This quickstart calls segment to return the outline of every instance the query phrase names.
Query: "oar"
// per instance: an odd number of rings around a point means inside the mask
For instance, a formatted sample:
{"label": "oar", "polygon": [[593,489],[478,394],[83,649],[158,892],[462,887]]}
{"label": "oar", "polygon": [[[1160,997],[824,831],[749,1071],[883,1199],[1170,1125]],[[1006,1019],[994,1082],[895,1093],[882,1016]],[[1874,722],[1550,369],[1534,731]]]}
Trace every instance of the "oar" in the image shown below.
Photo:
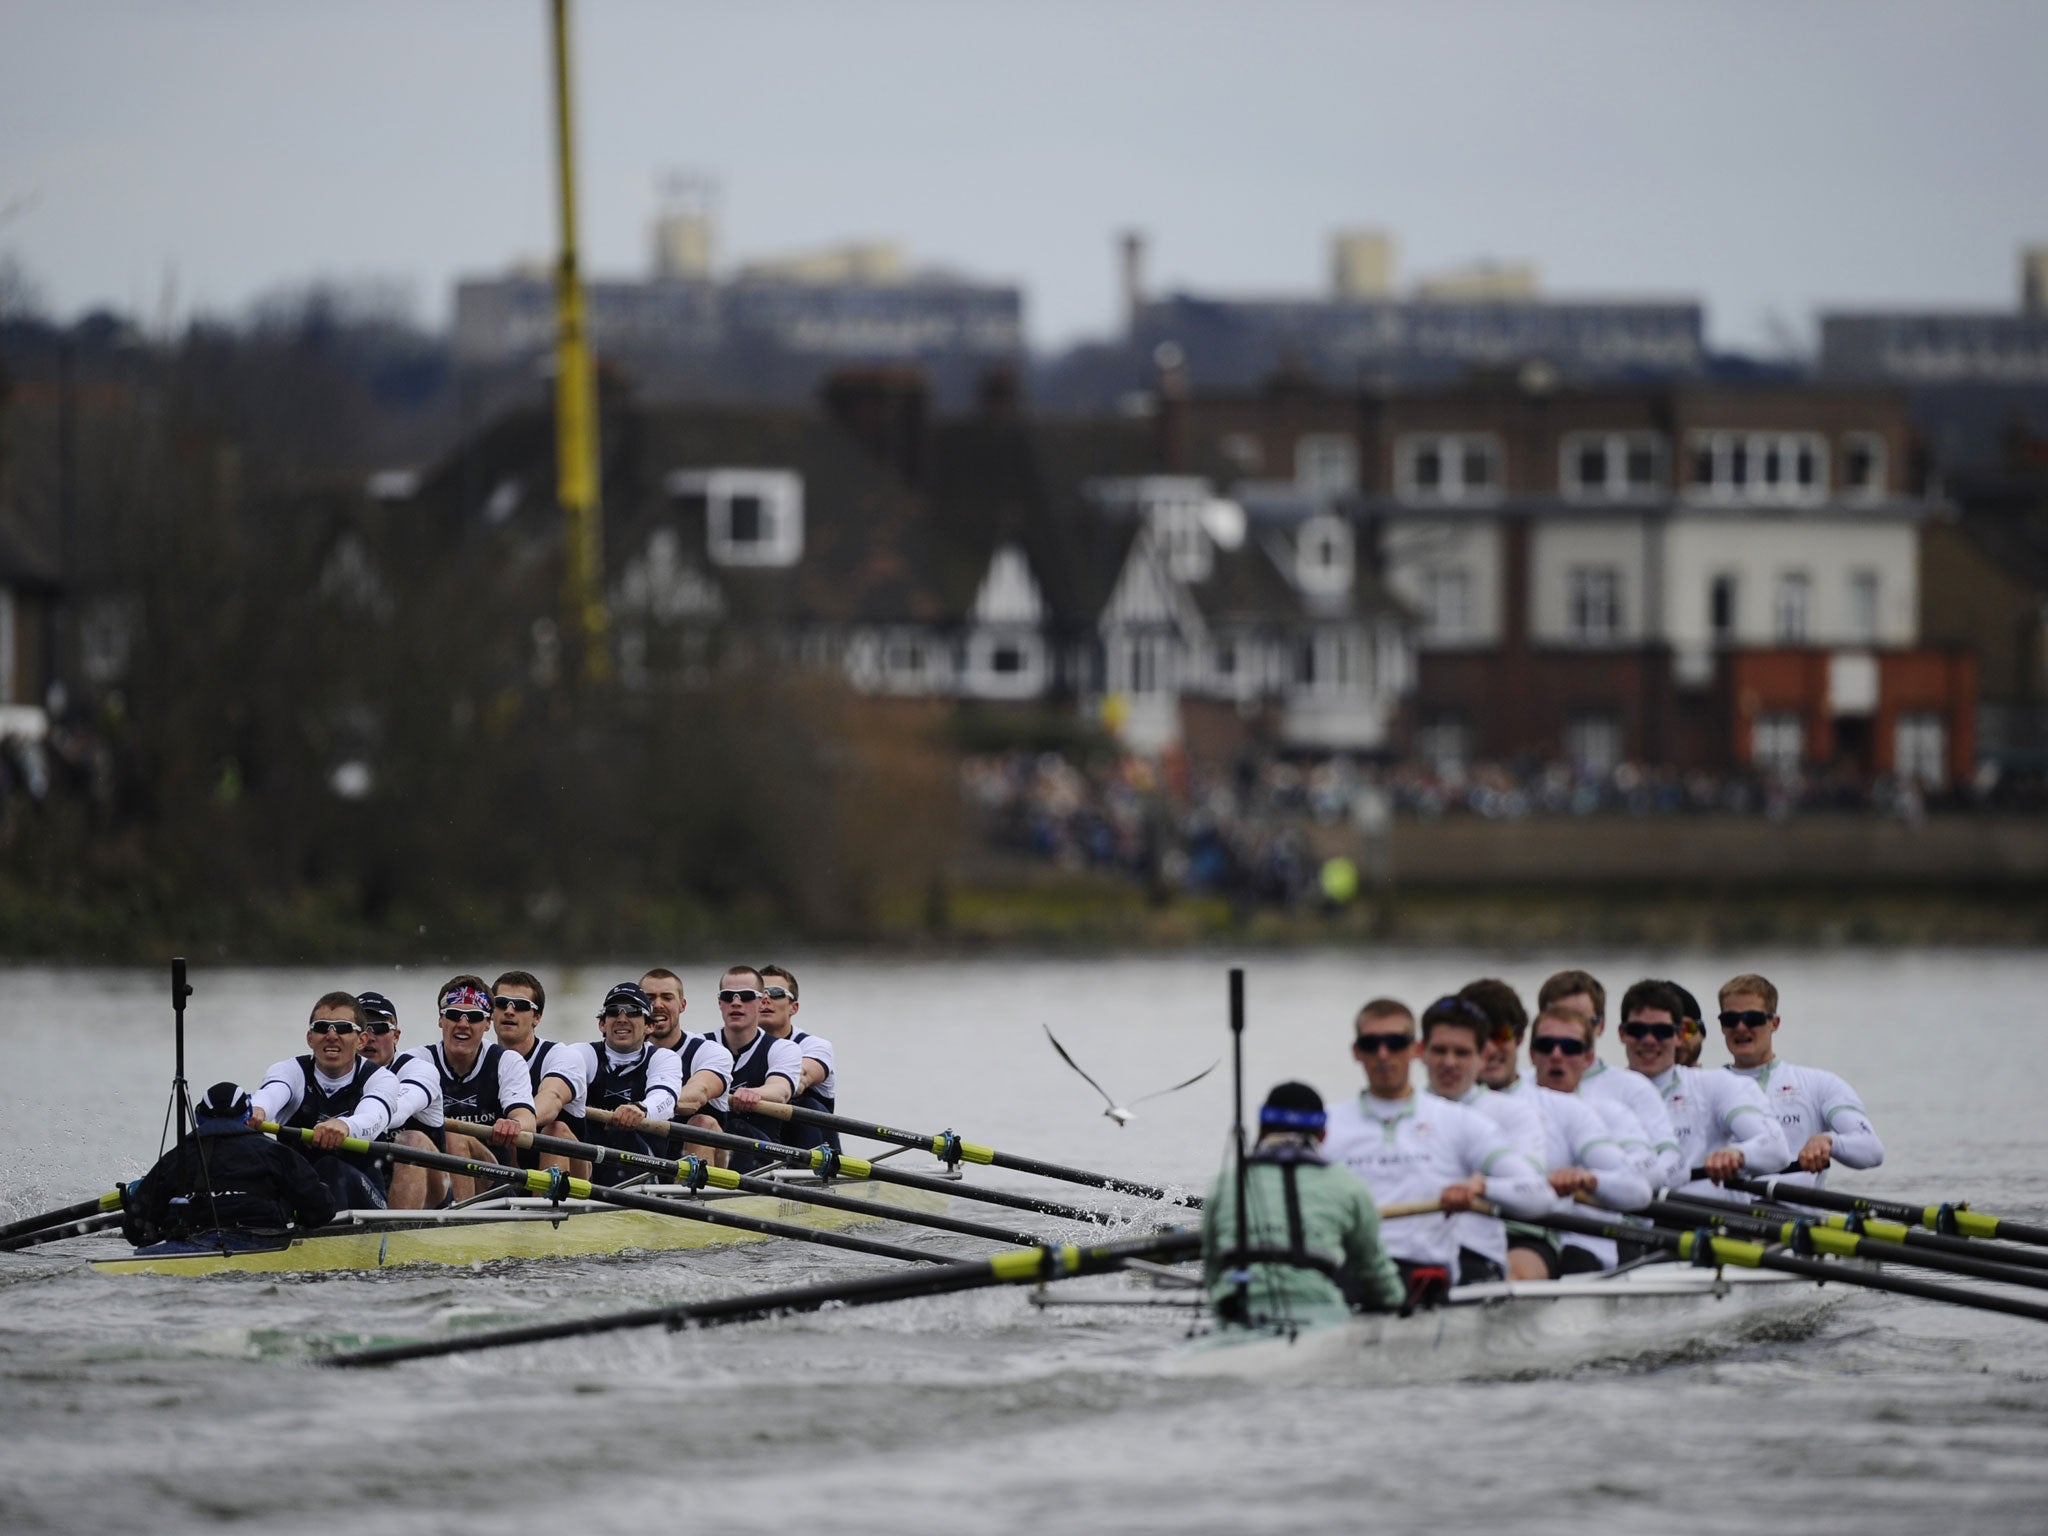
{"label": "oar", "polygon": [[1793,1221],[1838,1229],[1931,1252],[1993,1260],[2000,1264],[2048,1272],[2048,1254],[2030,1248],[1996,1244],[1986,1239],[1946,1236],[1873,1216],[1862,1217],[1797,1209],[1790,1204],[1762,1201],[1750,1206],[1698,1195],[1681,1196],[1685,1203],[1753,1216],[1766,1215],[1779,1222]]}
{"label": "oar", "polygon": [[[979,1189],[948,1180],[878,1167],[869,1161],[837,1153],[828,1148],[799,1149],[675,1122],[649,1119],[633,1128],[650,1136],[677,1139],[690,1144],[753,1152],[771,1161],[820,1174],[887,1183],[947,1194],[957,1198],[1082,1221],[1108,1223],[1121,1219],[1116,1215],[996,1190]],[[600,1124],[611,1124],[612,1112],[593,1107],[586,1110],[588,1117]]]}
{"label": "oar", "polygon": [[0,1245],[13,1238],[48,1227],[65,1224],[82,1218],[121,1211],[125,1192],[118,1189],[66,1207],[10,1222],[0,1227]]}
{"label": "oar", "polygon": [[1562,1231],[1660,1247],[1698,1263],[1774,1270],[1813,1279],[1945,1302],[2048,1322],[2048,1305],[2020,1299],[1886,1273],[1860,1270],[1844,1263],[1788,1254],[1754,1241],[1715,1235],[1702,1228],[1684,1232],[1553,1211],[1529,1223]]}
{"label": "oar", "polygon": [[0,1242],[0,1251],[17,1251],[119,1225],[124,1218],[119,1211],[98,1215],[82,1217],[74,1221],[17,1236]]}
{"label": "oar", "polygon": [[950,1132],[931,1134],[906,1131],[800,1106],[763,1102],[742,1113],[818,1125],[860,1137],[928,1150],[940,1161],[955,1165],[962,1161],[1026,1172],[1073,1183],[1164,1200],[1192,1208],[1202,1208],[1200,1195],[1176,1194],[1155,1186],[1000,1151],[963,1140]]}
{"label": "oar", "polygon": [[[346,1138],[334,1150],[381,1156],[522,1188],[531,1194],[590,1201],[878,1256],[927,1263],[948,1263],[949,1256],[739,1214],[698,1203],[636,1194],[597,1186],[554,1170],[528,1170],[389,1143]],[[282,1127],[266,1121],[259,1127],[285,1141],[292,1138],[311,1146],[314,1130]]]}
{"label": "oar", "polygon": [[1948,1203],[1921,1206],[1785,1182],[1775,1176],[1756,1178],[1738,1175],[1726,1180],[1728,1187],[1793,1204],[1860,1215],[1874,1215],[1892,1221],[1925,1228],[1944,1234],[2048,1246],[2048,1228],[1972,1211],[1962,1204]]}
{"label": "oar", "polygon": [[[760,1179],[714,1167],[696,1158],[673,1160],[538,1133],[522,1132],[515,1138],[518,1145],[567,1155],[586,1161],[611,1163],[667,1175],[694,1188],[705,1186],[782,1198],[869,1216],[924,1226],[1012,1246],[1029,1246],[1039,1242],[1039,1236],[940,1215],[909,1210],[785,1182]],[[492,1135],[492,1126],[449,1119],[447,1128],[485,1140]]]}
{"label": "oar", "polygon": [[1184,1259],[1200,1254],[1200,1233],[1190,1229],[1175,1230],[1091,1247],[1046,1245],[1000,1253],[984,1261],[949,1263],[935,1270],[900,1271],[708,1301],[643,1308],[575,1320],[536,1324],[431,1341],[378,1347],[329,1356],[322,1363],[333,1366],[383,1365],[408,1360],[641,1327],[662,1326],[674,1331],[690,1325],[709,1326],[819,1308],[831,1304],[858,1306],[1006,1284],[1031,1284],[1117,1269],[1130,1259]]}
{"label": "oar", "polygon": [[1799,1219],[1781,1221],[1760,1217],[1727,1202],[1696,1201],[1689,1197],[1652,1202],[1639,1213],[1678,1227],[1713,1221],[1731,1232],[1762,1238],[1798,1253],[1859,1258],[1945,1272],[2037,1289],[2048,1289],[2048,1274],[1983,1258],[1949,1254],[1922,1253],[1907,1246]]}

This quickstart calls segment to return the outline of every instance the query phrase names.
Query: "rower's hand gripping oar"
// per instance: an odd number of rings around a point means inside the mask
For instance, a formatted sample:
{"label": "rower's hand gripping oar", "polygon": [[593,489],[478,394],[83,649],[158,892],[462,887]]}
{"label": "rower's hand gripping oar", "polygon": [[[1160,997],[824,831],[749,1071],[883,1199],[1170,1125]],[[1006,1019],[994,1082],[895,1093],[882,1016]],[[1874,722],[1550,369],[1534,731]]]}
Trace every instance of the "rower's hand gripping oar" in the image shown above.
{"label": "rower's hand gripping oar", "polygon": [[1148,1197],[1199,1209],[1203,1198],[1194,1194],[1177,1194],[1156,1186],[1001,1151],[967,1141],[949,1131],[935,1134],[909,1131],[803,1107],[763,1101],[744,1113],[824,1127],[867,1139],[893,1143],[908,1148],[929,1150],[935,1158],[951,1166],[966,1162],[1025,1172],[1066,1182]]}
{"label": "rower's hand gripping oar", "polygon": [[[926,1263],[948,1263],[947,1256],[832,1232],[805,1228],[728,1211],[695,1202],[641,1195],[594,1185],[556,1170],[528,1170],[390,1143],[344,1138],[337,1147],[327,1150],[369,1154],[498,1183],[557,1200],[571,1198],[790,1239],[882,1257]],[[283,1141],[296,1140],[310,1147],[315,1131],[263,1122],[259,1128]]]}
{"label": "rower's hand gripping oar", "polygon": [[[973,1188],[957,1182],[879,1167],[867,1160],[840,1154],[829,1148],[800,1149],[703,1128],[688,1123],[648,1119],[632,1128],[651,1137],[675,1139],[685,1143],[751,1152],[776,1163],[828,1177],[875,1181],[942,1193],[962,1199],[1093,1223],[1109,1223],[1121,1220],[1119,1216],[997,1190]],[[591,1106],[584,1113],[598,1124],[611,1124],[612,1112]]]}
{"label": "rower's hand gripping oar", "polygon": [[[705,1187],[763,1195],[984,1239],[1012,1246],[1037,1244],[1039,1236],[931,1213],[908,1210],[784,1181],[766,1180],[715,1167],[695,1158],[673,1160],[539,1133],[521,1132],[514,1140],[519,1147],[561,1154],[580,1160],[648,1170],[695,1189]],[[493,1135],[493,1126],[452,1119],[445,1122],[448,1129],[483,1140]]]}

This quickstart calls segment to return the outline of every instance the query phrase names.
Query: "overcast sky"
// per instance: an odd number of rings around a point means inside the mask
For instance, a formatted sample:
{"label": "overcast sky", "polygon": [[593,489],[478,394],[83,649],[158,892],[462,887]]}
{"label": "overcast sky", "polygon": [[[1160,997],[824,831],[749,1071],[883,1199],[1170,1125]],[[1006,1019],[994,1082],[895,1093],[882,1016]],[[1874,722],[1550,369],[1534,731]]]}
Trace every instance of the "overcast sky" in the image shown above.
{"label": "overcast sky", "polygon": [[[1716,345],[1769,346],[1784,326],[1805,337],[1818,307],[1882,304],[2012,307],[2020,244],[2048,241],[2048,5],[2029,3],[1657,3],[1132,3],[581,0],[573,8],[587,273],[643,272],[659,172],[680,166],[711,174],[721,187],[720,255],[725,262],[861,237],[899,240],[914,259],[1022,284],[1034,342],[1050,346],[1111,327],[1117,311],[1113,239],[1127,225],[1149,233],[1153,287],[1217,293],[1320,291],[1334,228],[1377,224],[1399,237],[1403,278],[1486,257],[1534,262],[1549,294],[1702,297]],[[0,240],[62,315],[103,303],[143,313],[236,312],[261,292],[319,277],[402,279],[426,322],[446,319],[452,279],[546,252],[554,241],[545,0],[128,0],[0,0]]]}

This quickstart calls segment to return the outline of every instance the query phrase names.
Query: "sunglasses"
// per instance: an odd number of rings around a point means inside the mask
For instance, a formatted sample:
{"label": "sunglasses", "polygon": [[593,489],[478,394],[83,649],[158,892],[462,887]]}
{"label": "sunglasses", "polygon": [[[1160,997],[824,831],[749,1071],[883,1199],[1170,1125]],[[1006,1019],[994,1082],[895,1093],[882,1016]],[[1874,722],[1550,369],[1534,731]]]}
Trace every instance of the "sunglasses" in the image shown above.
{"label": "sunglasses", "polygon": [[1355,1036],[1355,1048],[1363,1054],[1372,1055],[1383,1052],[1394,1053],[1404,1050],[1413,1045],[1415,1037],[1406,1033],[1379,1034],[1375,1033],[1361,1033]]}
{"label": "sunglasses", "polygon": [[600,1016],[604,1019],[629,1018],[638,1018],[645,1019],[647,1015],[644,1010],[629,1004],[615,1004],[605,1008]]}
{"label": "sunglasses", "polygon": [[452,1023],[465,1023],[479,1024],[487,1021],[489,1017],[488,1011],[469,1009],[443,1009],[440,1015],[442,1020]]}
{"label": "sunglasses", "polygon": [[394,1032],[397,1028],[395,1023],[388,1020],[373,1018],[364,1027],[368,1033],[378,1036],[386,1035]]}
{"label": "sunglasses", "polygon": [[1630,1022],[1620,1026],[1619,1033],[1625,1037],[1638,1040],[1648,1037],[1661,1041],[1672,1039],[1678,1032],[1679,1026],[1667,1023]]}
{"label": "sunglasses", "polygon": [[1718,1016],[1719,1025],[1725,1030],[1740,1027],[1759,1029],[1767,1025],[1774,1016],[1761,1010],[1723,1011]]}
{"label": "sunglasses", "polygon": [[349,1035],[358,1033],[358,1026],[352,1022],[333,1020],[316,1020],[309,1023],[308,1034],[321,1036],[334,1035]]}
{"label": "sunglasses", "polygon": [[741,988],[720,990],[717,994],[717,1001],[722,1004],[755,1002],[762,994],[755,989]]}
{"label": "sunglasses", "polygon": [[491,1000],[494,1009],[511,1011],[516,1014],[522,1014],[539,1011],[539,1005],[530,999],[506,996],[494,996]]}
{"label": "sunglasses", "polygon": [[761,994],[764,998],[776,1001],[794,999],[795,995],[791,990],[780,986],[767,986]]}
{"label": "sunglasses", "polygon": [[1579,1056],[1587,1051],[1586,1042],[1581,1039],[1565,1037],[1535,1037],[1530,1044],[1531,1053],[1539,1055],[1561,1053],[1568,1056]]}

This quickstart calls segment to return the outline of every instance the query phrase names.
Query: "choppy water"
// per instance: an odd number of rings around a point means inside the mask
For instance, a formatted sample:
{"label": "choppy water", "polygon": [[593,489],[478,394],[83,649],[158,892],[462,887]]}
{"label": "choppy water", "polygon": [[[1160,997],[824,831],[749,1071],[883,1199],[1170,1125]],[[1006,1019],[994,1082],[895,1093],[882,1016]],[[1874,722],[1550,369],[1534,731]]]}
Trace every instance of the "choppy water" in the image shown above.
{"label": "choppy water", "polygon": [[[1020,1294],[991,1292],[677,1335],[641,1331],[355,1374],[312,1369],[309,1352],[346,1336],[402,1336],[778,1286],[887,1266],[854,1256],[768,1244],[681,1255],[306,1279],[99,1277],[80,1265],[87,1243],[0,1257],[0,1528],[68,1532],[345,1522],[349,1530],[977,1530],[1188,1531],[1512,1528],[1524,1532],[2042,1531],[2048,1515],[2048,1326],[1934,1304],[1859,1294],[1807,1330],[1533,1380],[1390,1388],[1221,1385],[1160,1372],[1185,1325],[1168,1313],[1033,1310]],[[1044,1021],[1120,1096],[1175,1082],[1228,1049],[1223,960],[798,963],[808,1002],[798,1021],[838,1043],[843,1104],[856,1113],[1160,1181],[1199,1186],[1217,1166],[1230,1120],[1227,1070],[1117,1130],[1043,1042]],[[1841,1184],[1906,1196],[1972,1196],[1982,1208],[2048,1221],[2048,1073],[2041,1052],[2048,956],[1766,956],[1687,964],[1680,977],[1705,997],[1725,972],[1759,967],[1784,989],[1783,1055],[1837,1068],[1861,1088],[1890,1151],[1886,1169]],[[145,1167],[157,1148],[172,1057],[166,979],[155,973],[0,970],[0,1218],[83,1198]],[[1284,1074],[1354,1092],[1348,1020],[1366,996],[1389,992],[1419,1005],[1475,974],[1503,974],[1529,992],[1560,957],[1322,955],[1252,960],[1246,1070],[1252,1096]],[[194,1090],[297,1050],[307,1005],[328,986],[378,986],[423,1026],[438,973],[198,971],[189,1023]],[[548,1031],[576,1039],[613,973],[555,971]],[[1613,955],[1596,966],[1614,989],[1659,964]],[[712,972],[695,968],[690,1019],[709,1027]],[[965,1254],[986,1245],[888,1228],[886,1236]]]}

